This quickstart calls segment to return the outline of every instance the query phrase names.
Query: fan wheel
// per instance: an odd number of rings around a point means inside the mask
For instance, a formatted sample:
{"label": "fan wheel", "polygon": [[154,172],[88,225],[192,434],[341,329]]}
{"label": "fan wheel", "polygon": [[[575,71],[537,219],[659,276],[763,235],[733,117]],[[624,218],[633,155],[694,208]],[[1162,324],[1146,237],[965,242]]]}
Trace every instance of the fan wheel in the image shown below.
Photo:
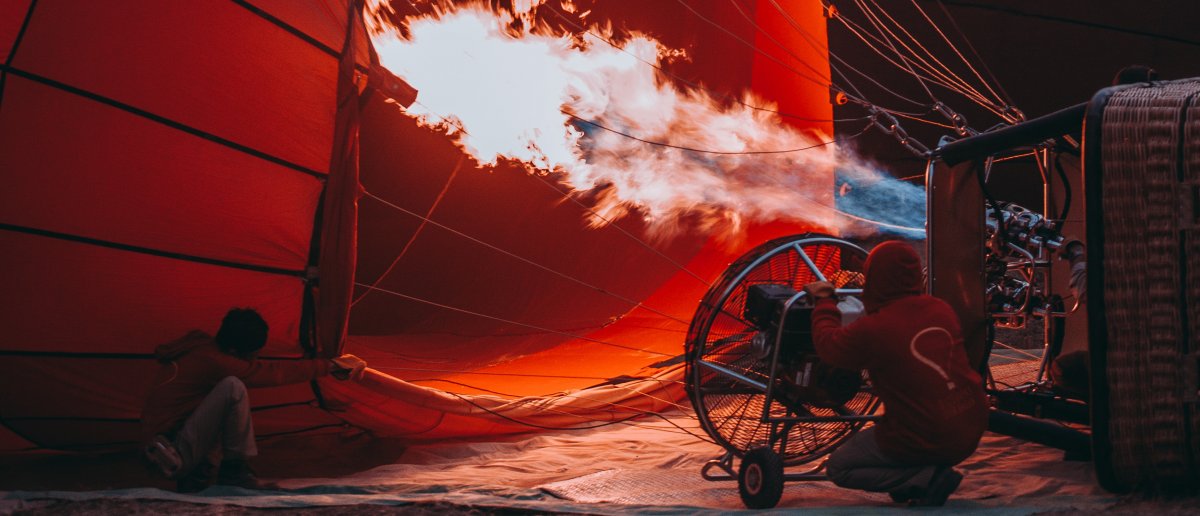
{"label": "fan wheel", "polygon": [[[745,457],[750,450],[762,447],[775,448],[785,465],[803,464],[824,456],[860,428],[864,422],[829,421],[791,423],[781,426],[763,422],[762,417],[767,399],[766,392],[716,370],[722,369],[763,384],[769,381],[771,362],[753,344],[758,329],[743,316],[749,287],[761,284],[786,285],[799,292],[805,284],[826,279],[839,288],[862,288],[849,282],[860,281],[867,252],[851,242],[826,235],[810,233],[779,238],[756,247],[731,264],[702,300],[689,328],[686,347],[687,391],[702,427],[718,443],[738,457]],[[830,418],[851,413],[863,415],[873,414],[880,404],[872,393],[860,391],[842,407],[822,408],[806,404],[801,408],[813,416]],[[784,417],[797,414],[796,410],[773,398],[768,409],[772,417]],[[779,433],[771,434],[774,425]]]}

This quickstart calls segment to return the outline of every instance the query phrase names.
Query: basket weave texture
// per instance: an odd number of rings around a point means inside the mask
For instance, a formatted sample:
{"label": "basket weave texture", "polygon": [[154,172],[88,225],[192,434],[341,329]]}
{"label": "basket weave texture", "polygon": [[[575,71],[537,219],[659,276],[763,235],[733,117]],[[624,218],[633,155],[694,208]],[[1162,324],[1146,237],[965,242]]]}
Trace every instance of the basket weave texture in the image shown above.
{"label": "basket weave texture", "polygon": [[1200,429],[1200,417],[1184,386],[1189,385],[1183,361],[1188,360],[1200,327],[1200,239],[1186,221],[1193,215],[1183,196],[1193,189],[1186,183],[1200,177],[1200,81],[1178,81],[1120,90],[1112,95],[1103,112],[1102,139],[1104,258],[1104,309],[1107,321],[1107,377],[1109,389],[1109,436],[1112,449],[1112,469],[1120,482],[1133,488],[1172,490],[1196,485],[1195,458],[1200,455],[1197,439],[1191,435]]}

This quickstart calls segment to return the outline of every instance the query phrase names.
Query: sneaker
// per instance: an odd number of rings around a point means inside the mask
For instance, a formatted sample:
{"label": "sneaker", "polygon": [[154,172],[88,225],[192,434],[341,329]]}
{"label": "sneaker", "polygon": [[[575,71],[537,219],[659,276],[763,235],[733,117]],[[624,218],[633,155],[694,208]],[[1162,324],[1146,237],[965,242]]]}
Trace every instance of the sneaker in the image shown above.
{"label": "sneaker", "polygon": [[253,490],[276,489],[279,487],[271,483],[261,481],[251,468],[246,460],[233,459],[222,461],[218,473],[216,483],[218,485],[240,487]]}
{"label": "sneaker", "polygon": [[180,455],[168,438],[163,435],[157,435],[144,445],[143,452],[144,458],[160,472],[165,478],[174,479],[180,475],[183,463]]}
{"label": "sneaker", "polygon": [[952,468],[948,467],[939,467],[934,473],[923,497],[911,501],[909,505],[916,506],[923,506],[932,507],[943,506],[949,497],[958,487],[963,479],[963,475]]}

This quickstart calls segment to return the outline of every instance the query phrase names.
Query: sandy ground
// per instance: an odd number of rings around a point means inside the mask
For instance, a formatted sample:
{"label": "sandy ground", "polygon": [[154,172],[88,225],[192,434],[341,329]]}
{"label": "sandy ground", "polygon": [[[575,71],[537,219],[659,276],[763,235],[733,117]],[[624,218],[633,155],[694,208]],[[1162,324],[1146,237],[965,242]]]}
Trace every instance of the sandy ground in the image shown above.
{"label": "sandy ground", "polygon": [[[130,454],[67,455],[43,453],[1,457],[4,473],[0,482],[0,514],[245,514],[269,511],[275,514],[461,514],[556,513],[583,514],[724,514],[744,510],[734,482],[707,482],[698,475],[702,464],[720,454],[720,448],[699,438],[704,435],[687,414],[676,414],[670,422],[648,421],[596,430],[524,436],[501,442],[410,445],[358,435],[331,434],[266,440],[256,466],[263,478],[276,479],[287,491],[254,492],[216,486],[193,496],[172,493],[168,482],[155,478]],[[976,454],[960,466],[967,476],[954,498],[939,512],[990,514],[1200,514],[1200,498],[1166,499],[1123,498],[1105,492],[1096,485],[1091,463],[1065,460],[1061,451],[988,433]],[[914,513],[890,502],[885,495],[842,490],[825,481],[788,483],[777,511],[822,514]]]}

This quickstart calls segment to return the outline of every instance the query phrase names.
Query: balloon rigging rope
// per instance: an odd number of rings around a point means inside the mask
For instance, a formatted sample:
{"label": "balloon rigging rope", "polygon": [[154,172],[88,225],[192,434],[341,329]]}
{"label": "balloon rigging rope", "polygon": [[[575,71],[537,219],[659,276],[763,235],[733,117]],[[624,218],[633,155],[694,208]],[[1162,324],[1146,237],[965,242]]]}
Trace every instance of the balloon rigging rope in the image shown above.
{"label": "balloon rigging rope", "polygon": [[[857,103],[869,109],[876,109],[919,122],[947,129],[957,129],[953,126],[924,118],[935,110],[931,109],[924,113],[915,113],[905,112],[876,105],[868,101],[863,94],[846,75],[842,73],[838,63],[856,73],[883,90],[903,100],[926,107],[932,107],[932,105],[919,102],[909,98],[889,88],[844,60],[826,46],[820,45],[807,30],[797,22],[775,1],[771,1],[772,5],[791,26],[797,32],[814,48],[829,55],[831,59],[830,67],[843,78],[852,90],[856,92],[857,98],[851,97]],[[803,59],[798,56],[764,29],[750,16],[744,10],[737,0],[730,0],[730,2],[743,18],[749,23],[761,34],[793,58],[799,62],[804,63]],[[703,16],[681,0],[678,1],[695,14],[698,18],[723,30],[756,52],[766,55],[763,50],[744,40],[723,27],[720,23]],[[963,81],[959,80],[965,87],[957,87],[945,84],[950,89],[959,93],[972,100],[976,100],[970,92],[960,91],[964,89],[973,89]],[[844,94],[846,89],[832,82],[828,86],[841,90]],[[910,67],[910,72],[920,81],[921,77],[913,72]],[[839,16],[843,23],[849,23],[843,16]],[[935,102],[939,101],[925,88]],[[1002,114],[992,109],[1003,118]],[[982,94],[975,97],[982,98]],[[848,27],[852,32],[854,28]]]}
{"label": "balloon rigging rope", "polygon": [[[852,140],[861,136],[874,127],[874,123],[869,123],[859,132],[847,137],[834,139],[816,144],[805,148],[777,151],[761,151],[729,152],[709,151],[682,147],[671,144],[642,139],[637,137],[566,113],[573,118],[594,126],[637,141],[651,145],[680,149],[688,151],[722,154],[751,154],[802,151],[837,143],[841,143]],[[919,228],[894,224],[866,218],[843,211],[806,196],[801,196],[810,202],[824,208],[837,215],[853,220],[895,230],[924,233],[924,228]],[[787,186],[779,182],[780,187],[787,188]]]}
{"label": "balloon rigging rope", "polygon": [[[528,373],[505,373],[463,370],[425,368],[416,368],[389,366],[382,366],[378,367],[372,366],[373,369],[417,372],[444,373],[491,376],[534,378],[577,379],[607,381],[613,379],[608,377],[572,375],[563,375]],[[367,356],[361,356],[365,360],[370,360],[388,358],[384,356],[377,357]]]}
{"label": "balloon rigging rope", "polygon": [[[473,242],[493,250],[590,289],[630,304],[633,308],[641,308],[684,325],[688,325],[689,321],[645,305],[640,302],[546,266],[456,230],[420,214],[406,209],[363,189],[364,195],[396,210],[409,215]],[[365,285],[358,283],[369,289],[376,289],[376,285]]]}
{"label": "balloon rigging rope", "polygon": [[[524,404],[541,402],[549,399],[568,398],[596,402],[641,413],[641,409],[601,399],[563,392],[534,397],[522,396],[487,389],[465,383],[452,380],[437,378],[430,379],[407,380],[412,383],[442,382],[459,385],[464,387],[514,399]],[[690,408],[675,401],[632,389],[626,384],[653,382],[661,384],[673,384],[682,385],[684,382],[678,380],[659,378],[683,367],[678,365],[660,371],[653,376],[637,378],[618,383],[607,383],[574,391],[578,393],[586,393],[596,388],[607,387],[619,388],[630,391],[635,395],[652,399],[677,409],[686,410]],[[513,376],[534,376],[541,377],[546,375],[535,375],[513,374]],[[588,378],[564,376],[561,378]],[[697,419],[693,414],[690,419]]]}
{"label": "balloon rigging rope", "polygon": [[[920,107],[930,108],[931,104],[926,103],[912,99],[884,85],[869,74],[864,72],[839,56],[826,45],[822,45],[810,32],[801,25],[779,4],[773,0],[769,0],[773,8],[782,18],[818,52],[830,55],[830,67],[840,75],[858,96],[856,102],[869,106],[873,105],[841,69],[843,66],[884,91],[899,99]],[[748,19],[760,32],[767,32],[753,20],[747,14],[743,13],[743,17]],[[839,86],[839,89],[845,90]]]}
{"label": "balloon rigging rope", "polygon": [[[1002,108],[1005,100],[1000,98],[986,81],[979,74],[974,67],[945,35],[941,28],[930,18],[921,7],[914,2],[914,6],[935,31],[939,34],[966,66],[992,95],[999,102],[994,102],[967,81],[956,73],[907,30],[903,25],[898,22],[875,0],[870,0],[877,10],[902,32],[917,47],[934,63],[940,66],[941,70],[937,70],[930,63],[928,67],[930,72],[938,72],[939,77],[962,87],[958,92],[968,97],[967,93],[995,107]],[[925,63],[927,62],[890,30],[886,30],[892,37],[912,53],[914,57]],[[873,15],[882,24],[882,20],[877,15]]]}
{"label": "balloon rigging rope", "polygon": [[978,71],[941,29],[915,0],[912,0],[913,5],[939,34],[943,39],[987,89],[999,100],[1007,104],[1012,104],[1011,99],[1000,83],[966,36],[959,27],[956,21],[946,8],[942,1],[938,0],[938,4],[943,13],[978,61],[996,87],[994,90],[990,83],[982,77]]}
{"label": "balloon rigging rope", "polygon": [[[587,211],[594,216],[609,223],[607,227],[612,227],[654,254],[662,258],[673,266],[707,286],[711,287],[711,283],[670,257],[641,238],[613,223],[611,219],[605,218],[572,195],[570,191],[564,192],[560,190],[539,174],[531,174],[549,187],[553,189],[565,198],[570,200]],[[416,103],[426,108],[426,110],[447,124],[452,126],[466,134],[470,134],[461,124],[452,121],[436,112],[427,106],[416,100]]]}
{"label": "balloon rigging rope", "polygon": [[413,301],[453,311],[505,323],[569,337],[576,339],[619,348],[662,356],[673,357],[674,355],[600,340],[572,333],[520,322],[472,311],[401,293],[379,287],[375,287],[355,281],[355,285]]}
{"label": "balloon rigging rope", "polygon": [[[989,100],[968,83],[956,75],[901,26],[901,30],[946,71],[940,71],[909,47],[887,28],[876,25],[883,37],[871,34],[863,27],[843,15],[838,15],[837,19],[845,28],[871,50],[886,61],[900,69],[907,72],[919,81],[923,78],[959,94],[1004,119],[1002,108]],[[898,63],[870,41],[872,40],[881,45],[890,45],[905,64]],[[912,53],[913,57],[909,57],[901,53],[891,43],[893,38]],[[923,77],[910,67],[908,63],[915,63],[924,71],[939,78]],[[856,0],[856,4],[870,20],[873,15],[868,6],[860,0]],[[893,37],[888,37],[889,32]]]}
{"label": "balloon rigging rope", "polygon": [[[557,426],[545,425],[522,420],[483,406],[465,396],[448,391],[444,391],[477,408],[492,415],[519,425],[538,429],[566,431],[577,430],[590,430],[618,424],[648,429],[654,429],[670,433],[681,433],[689,435],[699,440],[716,444],[712,440],[689,430],[674,422],[662,414],[648,411],[638,411],[626,417],[616,420],[600,419],[579,414],[563,413],[595,424],[584,426]],[[678,432],[654,427],[644,424],[635,423],[631,420],[646,416],[657,417],[678,429]]]}
{"label": "balloon rigging rope", "polygon": [[[405,255],[429,222],[429,218],[440,204],[466,160],[466,156],[464,153],[459,159],[451,172],[442,189],[436,197],[430,207],[426,212],[425,216],[421,217],[421,222],[392,262],[371,284],[372,287],[376,286],[391,273],[394,268]],[[352,308],[364,298],[373,291],[369,289],[356,298],[351,302],[350,307]]]}
{"label": "balloon rigging rope", "polygon": [[[483,411],[519,425],[548,430],[588,430],[618,424],[670,433],[689,435],[699,440],[716,444],[710,439],[700,435],[680,425],[669,418],[657,412],[648,411],[616,403],[564,393],[538,398],[519,400],[520,405],[539,403],[548,399],[564,397],[599,402],[621,410],[609,411],[610,416],[615,417],[619,414],[630,414],[617,420],[599,418],[582,414],[563,411],[559,409],[548,408],[544,410],[577,418],[583,421],[600,424],[585,426],[552,426],[535,423],[508,415],[498,410],[485,407],[464,395],[448,391],[443,391]],[[690,407],[646,394],[638,393],[666,403],[685,412],[684,419],[699,422],[699,417],[690,411]],[[631,421],[635,419],[647,416],[659,418],[678,430],[671,430]],[[448,383],[454,383],[465,387],[487,391],[464,383],[443,380]],[[512,396],[494,391],[488,391],[499,395]]]}
{"label": "balloon rigging rope", "polygon": [[[619,388],[630,391],[635,395],[652,399],[680,410],[687,410],[691,408],[667,398],[631,389],[628,384],[636,383],[655,382],[661,384],[684,385],[681,380],[658,378],[682,367],[678,365],[660,371],[653,376],[636,378],[612,384],[612,378],[561,375],[553,375],[518,373],[497,373],[474,371],[459,371],[381,366],[372,366],[378,370],[399,370],[429,372],[444,372],[464,374],[545,378],[588,379],[602,380],[606,382],[600,385],[582,389],[575,392],[584,393],[599,387]],[[465,383],[441,378],[404,380],[413,383],[423,383],[440,382],[453,384],[497,395],[515,399],[524,404],[538,402],[558,398],[570,398],[596,402],[641,413],[641,409],[599,399],[576,394],[558,393],[534,397],[522,396],[491,390]],[[696,419],[695,415],[690,418]]]}
{"label": "balloon rigging rope", "polygon": [[890,29],[886,27],[878,16],[869,10],[861,0],[855,0],[855,3],[859,8],[867,17],[868,22],[878,31],[882,34],[885,32],[892,35],[892,39],[887,39],[884,43],[896,54],[903,64],[903,66],[915,79],[931,100],[935,102],[937,101],[936,97],[926,84],[925,79],[913,68],[911,60],[906,57],[896,46],[894,40],[911,51],[904,42],[900,41]]}
{"label": "balloon rigging rope", "polygon": [[[564,110],[563,113],[572,119],[621,136],[650,145],[698,153],[722,155],[746,155],[779,154],[799,152],[818,148],[852,139],[862,134],[861,132],[853,136],[842,139],[837,138],[798,148],[787,149],[769,150],[728,151],[703,149],[644,139],[628,133],[623,132],[577,116]],[[874,125],[869,123],[868,128]]]}
{"label": "balloon rigging rope", "polygon": [[[910,58],[902,55],[899,59],[906,64],[900,63],[888,56],[868,40],[868,35],[877,40],[880,38],[865,33],[866,29],[843,17],[839,16],[839,20],[847,30],[857,37],[869,48],[887,62],[902,70],[909,69],[908,73],[919,81],[923,79],[921,75],[907,67],[907,63],[912,62]],[[962,89],[962,87],[949,84],[943,80],[937,80],[925,77],[925,79],[962,95],[973,102],[987,109],[1002,118],[1002,112],[985,99]],[[880,44],[887,44],[881,41]]]}
{"label": "balloon rigging rope", "polygon": [[683,0],[678,0],[679,4],[689,11],[698,18],[720,30],[733,39],[744,45],[799,77],[819,86],[827,88],[832,85],[830,79],[825,77],[811,65],[804,61],[800,61],[803,66],[810,69],[812,73],[803,72],[783,61],[777,57],[760,49],[754,44],[723,25],[705,16]]}
{"label": "balloon rigging rope", "polygon": [[[818,122],[849,122],[867,120],[868,116],[842,119],[815,118],[802,116],[774,109],[764,107],[748,103],[729,93],[717,91],[701,83],[689,80],[662,67],[655,63],[648,61],[618,45],[606,37],[600,36],[561,13],[553,7],[546,3],[548,11],[578,31],[619,51],[627,54],[639,61],[657,70],[661,73],[689,87],[707,92],[711,97],[731,101],[753,110],[774,113],[782,117],[805,121]],[[828,81],[823,80],[821,85],[828,86]]]}
{"label": "balloon rigging rope", "polygon": [[[841,77],[855,94],[851,97],[847,92],[847,88],[831,81],[826,85],[854,99],[855,103],[864,107],[873,107],[891,112],[895,111],[875,105],[866,99],[861,91],[839,67],[838,63],[856,73],[881,89],[900,99],[922,107],[931,107],[931,106],[909,98],[889,88],[839,57],[826,46],[822,45],[805,29],[797,23],[779,6],[775,5],[776,10],[780,12],[789,23],[808,44],[819,52],[830,56],[834,62],[830,61],[830,68]],[[729,1],[738,12],[755,30],[797,61],[808,66],[806,61],[797,55],[768,32],[751,17],[736,0]],[[689,7],[700,19],[729,33],[721,24],[705,17]],[[758,53],[766,55],[759,47],[743,39],[735,37],[740,42]],[[910,116],[918,116],[914,112]]]}
{"label": "balloon rigging rope", "polygon": [[[630,414],[618,420],[599,418],[545,406],[544,410],[598,424],[585,426],[552,426],[535,423],[508,415],[499,410],[486,407],[474,401],[468,396],[450,391],[442,391],[489,414],[523,426],[551,430],[588,430],[618,424],[670,433],[689,435],[705,442],[713,443],[713,441],[686,428],[660,413],[640,409],[631,406],[577,394],[558,393],[539,397],[524,397],[483,388],[457,381],[444,379],[420,379],[408,381],[415,383],[444,382],[509,398],[516,398],[514,407],[533,404],[541,404],[553,399],[568,398],[600,403],[616,409],[608,411],[609,415]],[[684,419],[699,422],[699,417],[690,411],[690,407],[661,397],[631,389],[626,384],[637,382],[653,382],[683,384],[679,380],[665,379],[653,377],[643,377],[616,384],[605,384],[606,386],[626,389],[632,391],[635,395],[652,399],[684,412]],[[671,430],[640,423],[633,423],[633,419],[646,416],[657,417],[678,430]],[[610,380],[609,378],[574,376],[468,372],[461,373],[516,376],[599,379]],[[664,375],[681,367],[677,365],[659,372],[656,376]],[[374,369],[389,370],[407,369],[391,367],[373,367]],[[438,372],[430,369],[412,369],[416,370]],[[582,389],[579,393],[588,392],[589,389]]]}
{"label": "balloon rigging rope", "polygon": [[[898,38],[889,28],[885,31],[913,53],[922,69],[940,78],[940,80],[925,77],[925,79],[941,85],[990,110],[1002,118],[1011,121],[1005,114],[999,110],[1001,106],[989,100],[968,82],[957,75],[928,50],[921,42],[877,4],[875,4],[880,11],[907,36],[918,47],[934,61],[938,63],[945,72],[940,72],[931,64],[919,55],[910,47]],[[881,84],[869,75],[854,67],[825,46],[816,43],[806,29],[798,23],[774,0],[770,0],[771,4],[789,24],[819,51],[828,53],[831,58],[831,68],[838,72],[858,94],[860,98],[865,98],[862,94],[846,76],[840,73],[838,63],[870,81],[883,90],[897,97],[915,104],[923,105],[918,102],[903,96]],[[884,45],[882,40],[868,32],[859,25],[850,20],[842,12],[835,16],[847,30],[864,42],[869,48],[894,65],[902,69],[908,68],[896,62],[884,54],[867,40],[867,36]],[[987,89],[995,95],[995,91],[988,82],[982,79],[974,67],[945,35],[941,29],[922,9],[920,12],[946,42],[980,80]],[[856,0],[856,4],[860,7],[869,18],[873,17],[877,22],[882,23],[882,19],[872,13],[869,8],[860,0]],[[739,12],[753,24],[757,25],[738,7]],[[923,78],[909,69],[910,74],[919,80]],[[910,58],[901,55],[902,60],[913,62]],[[1004,97],[996,96],[1001,102],[1005,102]],[[953,18],[947,13],[947,17],[953,22]],[[729,0],[733,3],[737,6],[736,0]],[[895,111],[887,110],[895,114],[900,114]],[[910,113],[909,116],[917,116]],[[984,66],[986,70],[986,62]]]}
{"label": "balloon rigging rope", "polygon": [[917,122],[952,130],[956,129],[955,127],[949,124],[932,120],[922,118],[905,113],[889,111],[888,112],[900,117],[916,121]]}
{"label": "balloon rigging rope", "polygon": [[712,283],[698,275],[684,265],[675,260],[644,240],[616,224],[614,220],[605,217],[581,201],[569,191],[565,192],[561,190],[541,174],[530,174],[548,187],[588,212],[592,216],[605,222],[606,226],[614,229],[630,238],[675,267],[706,286],[711,287]]}
{"label": "balloon rigging rope", "polygon": [[[883,19],[877,14],[862,0],[855,0],[856,4],[879,34],[878,36],[867,34],[879,44],[889,46],[903,64],[888,60],[893,64],[908,71],[936,101],[936,97],[925,87],[924,80],[940,85],[960,94],[986,107],[995,105],[974,87],[956,74],[922,44],[906,29],[873,0],[872,4],[929,58],[928,61],[906,43],[884,23]],[[845,18],[842,23],[855,26],[861,33],[867,33],[863,27]],[[933,77],[923,76],[912,68],[913,63]],[[894,44],[898,43],[911,53],[911,57],[900,51]],[[880,51],[864,40],[866,44],[882,57],[887,58]]]}

